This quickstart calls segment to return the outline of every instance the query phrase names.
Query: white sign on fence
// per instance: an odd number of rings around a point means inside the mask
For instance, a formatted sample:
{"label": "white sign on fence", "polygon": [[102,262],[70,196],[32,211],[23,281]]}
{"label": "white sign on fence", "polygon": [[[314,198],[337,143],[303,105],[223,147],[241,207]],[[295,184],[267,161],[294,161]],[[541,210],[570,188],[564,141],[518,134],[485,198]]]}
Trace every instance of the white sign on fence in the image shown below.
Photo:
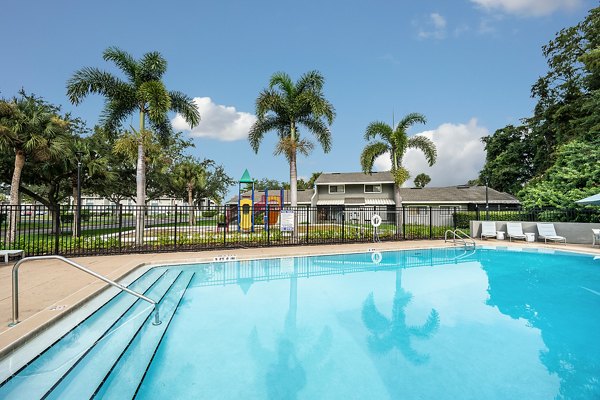
{"label": "white sign on fence", "polygon": [[281,212],[280,219],[281,217],[280,230],[283,232],[293,232],[294,230],[294,212],[291,210],[282,210]]}

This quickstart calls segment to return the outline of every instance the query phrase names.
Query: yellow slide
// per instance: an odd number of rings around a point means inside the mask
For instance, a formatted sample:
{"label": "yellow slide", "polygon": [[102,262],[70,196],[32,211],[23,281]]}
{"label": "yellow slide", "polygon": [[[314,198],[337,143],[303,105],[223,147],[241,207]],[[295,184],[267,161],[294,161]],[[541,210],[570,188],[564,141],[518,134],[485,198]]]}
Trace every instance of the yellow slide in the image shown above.
{"label": "yellow slide", "polygon": [[239,203],[241,215],[240,216],[240,228],[243,230],[251,230],[252,226],[252,209],[253,205],[251,199],[241,199]]}

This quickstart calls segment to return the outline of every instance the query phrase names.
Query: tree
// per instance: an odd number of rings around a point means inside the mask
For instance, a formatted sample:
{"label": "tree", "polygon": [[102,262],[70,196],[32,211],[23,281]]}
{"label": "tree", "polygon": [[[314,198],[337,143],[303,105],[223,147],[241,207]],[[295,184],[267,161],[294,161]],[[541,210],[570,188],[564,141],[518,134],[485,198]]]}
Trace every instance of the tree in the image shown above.
{"label": "tree", "polygon": [[430,176],[424,173],[419,173],[414,179],[414,181],[415,187],[420,188],[424,188],[431,180]]}
{"label": "tree", "polygon": [[[267,189],[273,190],[282,189],[285,183],[274,179],[262,178],[263,179],[258,179],[254,181],[254,187],[255,191],[263,191]],[[252,184],[246,184],[243,190],[252,190]]]}
{"label": "tree", "polygon": [[206,186],[207,178],[207,174],[203,165],[195,160],[191,159],[186,159],[178,164],[173,168],[173,172],[175,184],[180,188],[184,188],[187,195],[187,201],[189,209],[189,215],[188,222],[190,226],[195,225],[195,217],[194,194],[198,189],[202,190]]}
{"label": "tree", "polygon": [[483,183],[487,181],[488,185],[500,191],[515,194],[519,192],[527,182],[532,178],[534,173],[533,160],[535,150],[530,141],[526,140],[528,129],[523,126],[517,126],[509,125],[496,131],[493,135],[484,137],[483,136],[482,141],[485,145],[486,155],[486,162],[480,174],[479,181]]}
{"label": "tree", "polygon": [[530,181],[519,194],[523,205],[527,208],[537,208],[550,206],[564,209],[575,208],[577,205],[575,201],[598,193],[600,178],[600,139],[593,142],[588,142],[581,140],[574,140],[560,147],[557,152],[557,160],[546,172],[543,176]]}
{"label": "tree", "polygon": [[[107,99],[101,120],[109,132],[115,132],[125,119],[135,112],[139,112],[139,131],[138,154],[136,170],[136,204],[140,207],[145,205],[146,199],[145,151],[143,138],[146,130],[146,119],[162,139],[166,139],[172,132],[168,119],[168,111],[180,113],[192,128],[199,123],[200,115],[191,98],[178,91],[167,91],[161,79],[166,71],[167,63],[159,52],[147,52],[140,60],[136,60],[129,54],[115,47],[110,47],[103,52],[104,61],[112,61],[125,75],[128,81],[124,81],[110,73],[89,67],[77,70],[67,83],[67,93],[72,104],[78,104],[90,93],[101,94]],[[144,213],[138,211],[136,218],[136,245],[143,245]]]}
{"label": "tree", "polygon": [[309,189],[314,187],[316,181],[320,176],[322,173],[322,171],[318,172],[313,172],[307,184]]}
{"label": "tree", "polygon": [[[372,173],[373,166],[376,158],[386,153],[389,153],[391,164],[391,170],[395,183],[395,199],[396,207],[401,206],[402,200],[400,193],[400,187],[410,177],[409,173],[402,165],[402,160],[407,149],[412,148],[421,150],[424,154],[430,166],[434,164],[436,160],[437,154],[436,148],[433,142],[424,136],[418,136],[408,137],[407,131],[409,127],[416,123],[427,123],[424,115],[417,113],[410,113],[403,118],[397,125],[395,129],[386,123],[377,121],[369,124],[365,132],[364,137],[366,141],[373,141],[368,143],[361,154],[360,161],[362,169],[364,173]],[[379,141],[373,140],[378,137],[382,140]]]}
{"label": "tree", "polygon": [[16,98],[0,101],[0,148],[14,152],[14,164],[11,182],[10,199],[11,210],[9,218],[9,226],[6,239],[8,243],[14,243],[16,236],[19,212],[15,208],[20,204],[19,197],[19,190],[21,183],[21,177],[27,158],[38,162],[61,157],[65,148],[63,137],[69,126],[68,122],[58,116],[59,108],[48,103],[32,94],[28,96],[22,89]]}
{"label": "tree", "polygon": [[274,131],[278,134],[279,141],[274,152],[275,155],[285,154],[290,166],[290,198],[292,207],[297,207],[297,153],[308,155],[314,147],[313,143],[301,137],[299,127],[302,126],[314,135],[326,154],[331,148],[331,133],[329,128],[335,117],[335,111],[333,105],[324,98],[323,91],[324,77],[317,71],[310,71],[300,77],[295,84],[287,73],[280,72],[276,73],[271,77],[269,86],[260,93],[256,101],[256,110],[257,120],[250,130],[249,139],[252,149],[257,153],[265,132]]}
{"label": "tree", "polygon": [[[483,139],[487,150],[486,162],[479,178],[483,182],[487,177],[491,186],[496,189],[519,195],[528,205],[547,206],[551,205],[563,207],[572,203],[572,197],[577,192],[564,196],[567,191],[557,176],[568,176],[571,171],[583,171],[589,167],[584,157],[569,156],[570,162],[565,162],[565,146],[574,141],[578,142],[577,147],[595,143],[600,131],[600,7],[593,8],[586,18],[575,26],[563,29],[542,49],[548,65],[548,72],[536,81],[530,91],[537,100],[533,115],[522,120],[522,126],[509,125],[496,131],[493,135]],[[584,192],[596,190],[598,184],[588,179],[585,187],[577,188]],[[566,168],[562,173],[555,168]],[[593,168],[600,169],[597,163]]]}

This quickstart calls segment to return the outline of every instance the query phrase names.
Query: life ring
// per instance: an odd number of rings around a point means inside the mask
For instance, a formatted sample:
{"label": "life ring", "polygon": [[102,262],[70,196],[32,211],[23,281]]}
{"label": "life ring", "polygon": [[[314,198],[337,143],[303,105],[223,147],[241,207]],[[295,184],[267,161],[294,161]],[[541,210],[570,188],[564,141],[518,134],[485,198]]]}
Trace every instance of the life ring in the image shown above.
{"label": "life ring", "polygon": [[371,218],[371,222],[372,226],[376,228],[380,226],[382,222],[382,219],[380,215],[376,214],[374,214]]}
{"label": "life ring", "polygon": [[376,251],[377,252],[372,252],[371,258],[373,263],[375,264],[379,264],[382,260],[382,255],[381,253]]}

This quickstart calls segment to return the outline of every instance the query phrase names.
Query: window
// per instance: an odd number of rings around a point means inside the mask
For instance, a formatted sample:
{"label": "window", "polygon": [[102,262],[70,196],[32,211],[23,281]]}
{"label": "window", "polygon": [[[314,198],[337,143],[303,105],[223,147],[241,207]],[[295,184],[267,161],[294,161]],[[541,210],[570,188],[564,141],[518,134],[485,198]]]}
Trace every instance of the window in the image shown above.
{"label": "window", "polygon": [[381,193],[382,191],[381,184],[365,184],[364,187],[364,193]]}
{"label": "window", "polygon": [[345,186],[343,185],[329,185],[329,193],[332,194],[345,193]]}

